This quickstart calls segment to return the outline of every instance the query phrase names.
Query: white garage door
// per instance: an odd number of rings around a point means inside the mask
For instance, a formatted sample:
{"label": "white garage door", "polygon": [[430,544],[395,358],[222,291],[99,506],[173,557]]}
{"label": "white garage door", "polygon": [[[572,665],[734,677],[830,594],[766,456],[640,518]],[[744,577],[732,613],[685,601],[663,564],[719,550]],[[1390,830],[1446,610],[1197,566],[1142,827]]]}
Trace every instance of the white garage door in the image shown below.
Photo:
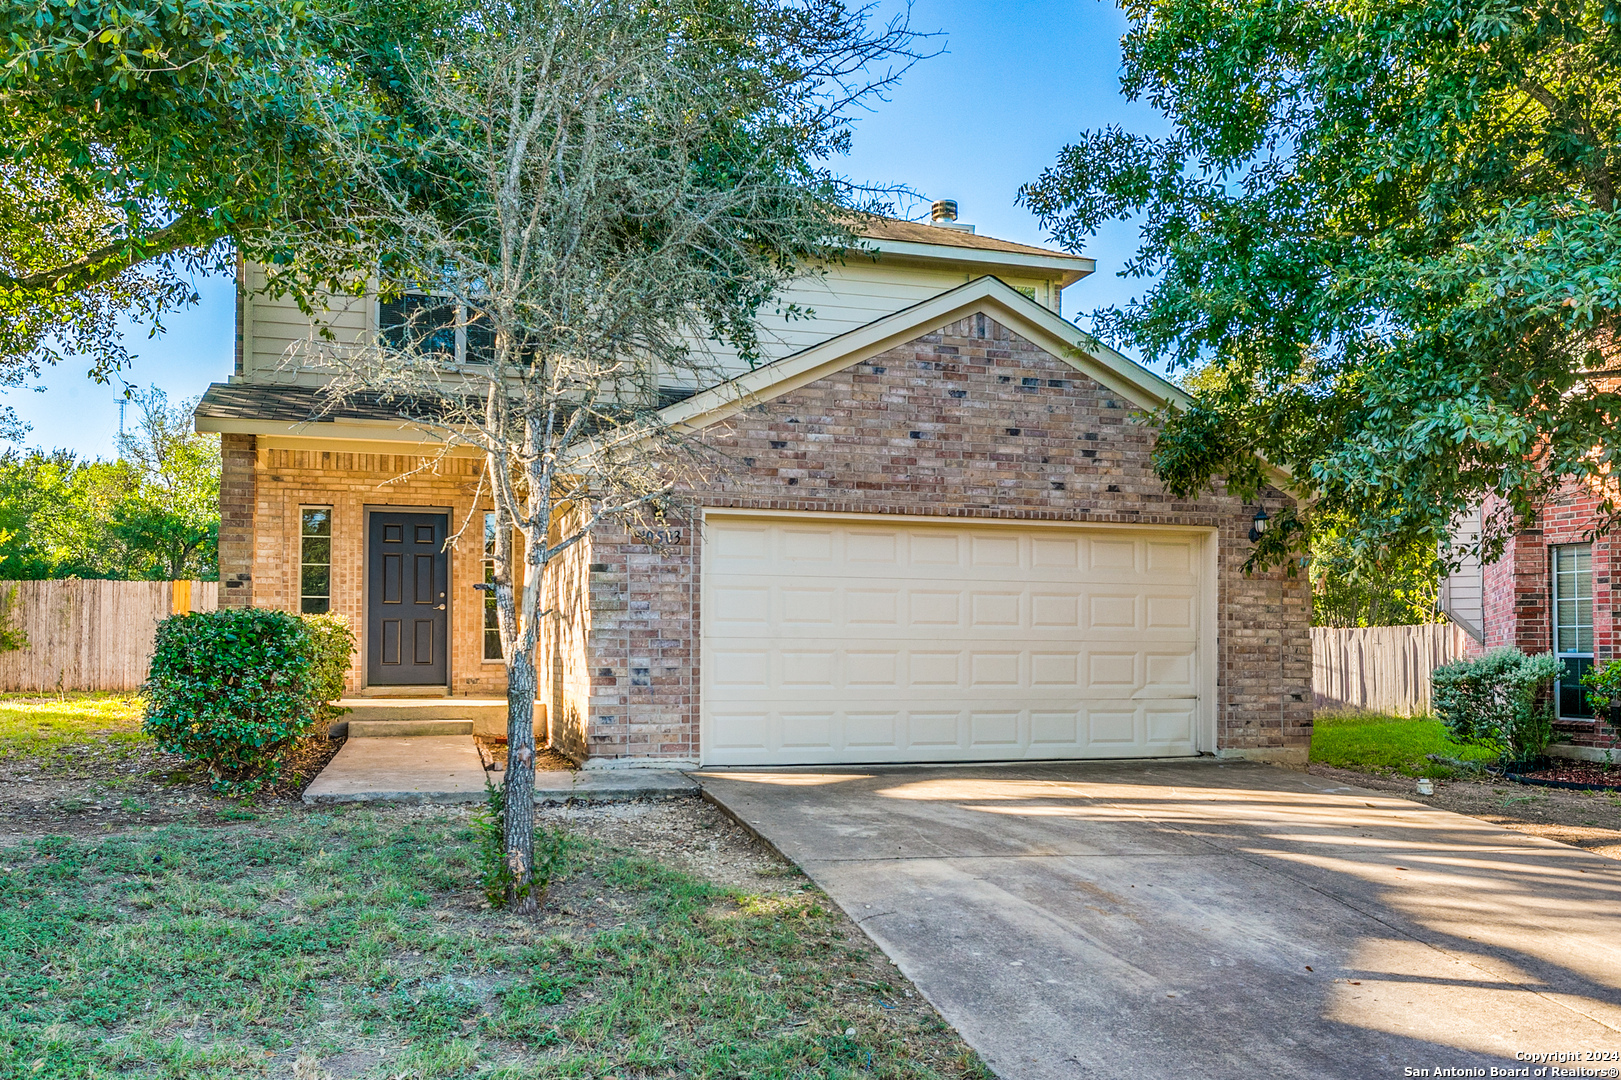
{"label": "white garage door", "polygon": [[1200,676],[1209,662],[1199,633],[1208,603],[1200,533],[1075,527],[999,527],[711,515],[705,523],[702,614],[702,760],[707,764],[805,764],[1191,755],[1197,752]]}

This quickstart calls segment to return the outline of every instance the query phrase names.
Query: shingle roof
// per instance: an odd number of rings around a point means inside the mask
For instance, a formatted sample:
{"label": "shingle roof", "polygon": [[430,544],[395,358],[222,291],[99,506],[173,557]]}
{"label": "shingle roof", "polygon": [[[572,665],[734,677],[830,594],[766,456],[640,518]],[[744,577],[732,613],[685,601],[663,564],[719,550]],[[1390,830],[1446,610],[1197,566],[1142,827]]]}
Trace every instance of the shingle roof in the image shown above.
{"label": "shingle roof", "polygon": [[881,217],[870,217],[863,220],[860,229],[863,235],[876,240],[890,240],[967,248],[989,251],[1081,260],[1086,257],[952,229],[944,228],[928,224]]}
{"label": "shingle roof", "polygon": [[[363,420],[408,422],[413,415],[425,416],[426,410],[413,410],[411,401],[400,396],[374,393],[352,394],[335,406],[322,388],[301,386],[213,383],[196,406],[196,415],[221,419],[261,420],[291,423],[331,423],[341,420]],[[696,389],[681,387],[660,387],[658,407],[671,405],[693,395]]]}
{"label": "shingle roof", "polygon": [[335,406],[323,388],[299,386],[213,383],[206,391],[196,408],[196,415],[225,419],[268,420],[292,423],[330,423],[342,420],[366,420],[399,421],[412,415],[411,402],[398,396],[374,393],[352,394]]}

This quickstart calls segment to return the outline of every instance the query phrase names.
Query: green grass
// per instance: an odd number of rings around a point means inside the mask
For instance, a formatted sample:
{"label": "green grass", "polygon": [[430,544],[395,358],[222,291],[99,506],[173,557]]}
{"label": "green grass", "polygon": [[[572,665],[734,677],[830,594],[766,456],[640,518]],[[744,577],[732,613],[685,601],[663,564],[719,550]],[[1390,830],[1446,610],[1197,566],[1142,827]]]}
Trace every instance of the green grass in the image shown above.
{"label": "green grass", "polygon": [[1406,717],[1384,714],[1354,713],[1320,713],[1315,717],[1310,754],[1311,762],[1362,772],[1377,773],[1387,772],[1444,779],[1457,775],[1457,769],[1427,760],[1426,755],[1436,754],[1465,761],[1493,762],[1498,757],[1494,750],[1462,745],[1450,739],[1442,722],[1428,716]]}
{"label": "green grass", "polygon": [[461,811],[411,812],[359,809],[343,813],[268,812],[255,824],[226,829],[173,826],[90,840],[51,837],[0,851],[0,1078],[226,1078],[301,1071],[336,1054],[358,1055],[372,1076],[610,1077],[990,1077],[977,1060],[933,1014],[904,1007],[905,985],[809,886],[773,896],[740,894],[584,839],[570,842],[568,875],[554,889],[548,921],[539,923],[478,909],[473,831]]}
{"label": "green grass", "polygon": [[0,693],[0,759],[44,759],[82,751],[89,745],[97,749],[129,752],[151,744],[141,730],[141,700],[130,694],[70,694],[61,696]]}

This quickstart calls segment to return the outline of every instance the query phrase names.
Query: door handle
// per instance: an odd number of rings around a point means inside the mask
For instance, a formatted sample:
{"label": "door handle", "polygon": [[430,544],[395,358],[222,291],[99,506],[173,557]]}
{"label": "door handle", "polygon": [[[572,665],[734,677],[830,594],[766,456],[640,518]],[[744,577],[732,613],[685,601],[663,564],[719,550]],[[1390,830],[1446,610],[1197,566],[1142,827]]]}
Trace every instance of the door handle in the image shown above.
{"label": "door handle", "polygon": [[442,611],[447,609],[445,604],[439,604],[434,607],[434,610]]}

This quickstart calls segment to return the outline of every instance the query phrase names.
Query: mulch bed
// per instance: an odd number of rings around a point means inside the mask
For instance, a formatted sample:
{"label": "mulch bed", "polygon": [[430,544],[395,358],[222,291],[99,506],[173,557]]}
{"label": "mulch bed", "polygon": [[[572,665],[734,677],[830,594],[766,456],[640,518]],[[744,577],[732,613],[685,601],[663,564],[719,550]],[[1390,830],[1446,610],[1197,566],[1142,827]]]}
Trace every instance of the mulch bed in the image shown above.
{"label": "mulch bed", "polygon": [[1621,789],[1621,766],[1581,761],[1561,761],[1547,767],[1517,774],[1517,778],[1555,783],[1582,785],[1594,790]]}
{"label": "mulch bed", "polygon": [[[499,772],[505,769],[508,753],[508,742],[505,738],[473,736],[487,771]],[[549,747],[536,747],[536,771],[574,771],[579,769],[578,762]]]}

